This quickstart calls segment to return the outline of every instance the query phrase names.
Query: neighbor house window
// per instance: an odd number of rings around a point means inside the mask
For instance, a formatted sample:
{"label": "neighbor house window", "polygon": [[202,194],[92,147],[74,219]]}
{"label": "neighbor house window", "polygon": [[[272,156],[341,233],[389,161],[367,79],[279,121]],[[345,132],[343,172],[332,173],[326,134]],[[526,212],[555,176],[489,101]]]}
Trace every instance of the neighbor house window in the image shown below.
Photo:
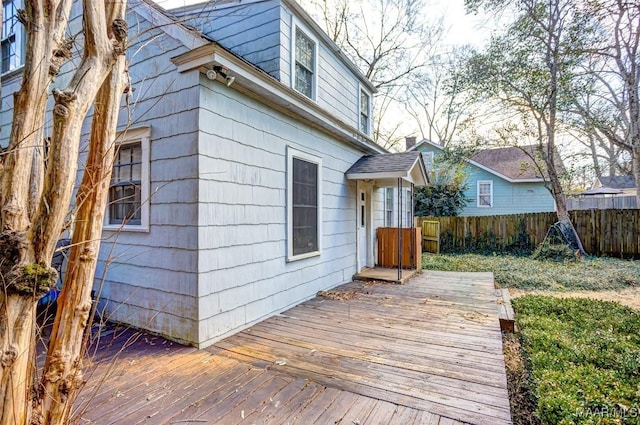
{"label": "neighbor house window", "polygon": [[5,73],[15,69],[23,65],[24,57],[24,46],[22,25],[19,22],[17,12],[20,6],[19,0],[5,0],[2,5],[3,9],[1,43],[1,72]]}
{"label": "neighbor house window", "polygon": [[393,213],[394,195],[393,197],[394,192],[393,188],[385,188],[385,227],[393,227]]}
{"label": "neighbor house window", "polygon": [[360,95],[360,130],[362,133],[369,134],[370,114],[370,98],[368,94],[361,90]]}
{"label": "neighbor house window", "polygon": [[321,171],[322,167],[321,158],[290,148],[287,153],[288,195],[287,204],[288,226],[288,260],[292,261],[320,254],[321,220]]}
{"label": "neighbor house window", "polygon": [[118,141],[113,166],[108,199],[108,205],[105,222],[105,228],[115,228],[129,230],[148,230],[149,198],[149,132],[147,128],[130,130],[118,136]]}
{"label": "neighbor house window", "polygon": [[493,206],[493,181],[478,181],[477,186],[477,207],[482,208],[488,208]]}
{"label": "neighbor house window", "polygon": [[315,52],[316,46],[314,42],[298,28],[296,28],[295,35],[295,53],[294,88],[309,98],[314,97],[315,61]]}

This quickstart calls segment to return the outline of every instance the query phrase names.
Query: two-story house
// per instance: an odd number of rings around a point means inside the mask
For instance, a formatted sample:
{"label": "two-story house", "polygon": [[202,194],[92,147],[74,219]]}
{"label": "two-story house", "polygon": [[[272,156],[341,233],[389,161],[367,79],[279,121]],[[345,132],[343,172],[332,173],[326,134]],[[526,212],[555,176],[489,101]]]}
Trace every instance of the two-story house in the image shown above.
{"label": "two-story house", "polygon": [[[123,133],[113,172],[95,287],[103,317],[162,334],[178,341],[202,347],[350,279],[362,267],[374,265],[375,229],[384,224],[384,184],[424,184],[426,174],[419,154],[401,156],[400,166],[386,171],[384,166],[349,175],[345,173],[365,155],[394,157],[371,140],[371,99],[375,89],[299,5],[291,0],[235,0],[188,7],[170,14],[148,0],[129,0],[128,20],[132,42],[128,51],[129,73],[134,91],[127,94],[119,125]],[[15,15],[23,0],[5,0],[2,48],[2,105],[0,117],[4,145],[11,125],[12,95],[19,83],[24,39]],[[79,7],[73,7],[71,27],[82,25]],[[61,85],[69,75],[69,67],[64,67],[56,84]],[[82,140],[88,140],[88,124]]]}

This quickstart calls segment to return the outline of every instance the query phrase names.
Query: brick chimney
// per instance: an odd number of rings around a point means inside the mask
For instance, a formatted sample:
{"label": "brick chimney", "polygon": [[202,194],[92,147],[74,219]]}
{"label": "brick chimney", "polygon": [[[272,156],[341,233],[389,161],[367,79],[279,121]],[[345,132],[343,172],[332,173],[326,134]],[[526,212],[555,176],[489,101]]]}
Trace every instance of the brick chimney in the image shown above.
{"label": "brick chimney", "polygon": [[407,151],[411,148],[416,145],[416,137],[414,136],[412,137],[405,137],[406,148],[406,152]]}

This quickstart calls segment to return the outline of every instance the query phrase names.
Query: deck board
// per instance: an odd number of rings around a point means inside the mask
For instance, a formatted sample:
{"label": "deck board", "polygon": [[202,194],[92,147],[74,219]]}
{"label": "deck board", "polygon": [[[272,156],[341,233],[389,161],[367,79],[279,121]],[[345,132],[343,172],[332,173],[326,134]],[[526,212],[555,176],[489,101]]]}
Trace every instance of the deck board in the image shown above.
{"label": "deck board", "polygon": [[334,295],[344,293],[343,299],[317,297],[223,340],[204,350],[183,347],[149,335],[138,336],[113,359],[128,334],[115,334],[113,340],[104,339],[92,362],[89,381],[76,405],[84,424],[160,424],[181,423],[234,424],[445,424],[449,425],[482,424],[492,425],[511,424],[496,294],[491,273],[426,272],[401,285],[377,282],[352,282],[335,289]]}

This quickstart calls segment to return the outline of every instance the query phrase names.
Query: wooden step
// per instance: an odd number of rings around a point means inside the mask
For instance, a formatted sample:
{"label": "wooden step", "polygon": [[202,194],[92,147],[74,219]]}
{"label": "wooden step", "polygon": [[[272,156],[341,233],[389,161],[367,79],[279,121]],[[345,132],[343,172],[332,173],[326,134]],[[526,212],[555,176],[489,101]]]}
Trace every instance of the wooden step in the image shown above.
{"label": "wooden step", "polygon": [[511,302],[509,291],[505,288],[501,288],[496,291],[498,298],[497,302],[499,306],[499,318],[501,329],[502,331],[511,333],[515,332],[515,314]]}

